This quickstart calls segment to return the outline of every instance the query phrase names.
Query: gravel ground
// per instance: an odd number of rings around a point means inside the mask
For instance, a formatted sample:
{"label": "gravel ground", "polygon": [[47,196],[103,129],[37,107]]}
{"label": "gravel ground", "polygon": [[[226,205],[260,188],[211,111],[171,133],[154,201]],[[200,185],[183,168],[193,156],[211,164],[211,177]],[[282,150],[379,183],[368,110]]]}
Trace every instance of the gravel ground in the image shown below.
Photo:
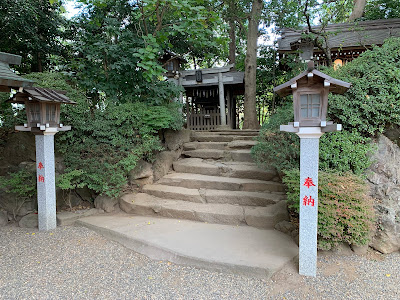
{"label": "gravel ground", "polygon": [[161,299],[330,299],[400,299],[400,253],[383,256],[371,251],[365,256],[355,256],[319,255],[317,278],[306,278],[298,275],[295,265],[291,264],[268,280],[262,280],[180,266],[163,261],[153,261],[114,242],[109,241],[92,231],[79,227],[62,227],[50,232],[41,232],[10,226],[0,228],[0,299]]}

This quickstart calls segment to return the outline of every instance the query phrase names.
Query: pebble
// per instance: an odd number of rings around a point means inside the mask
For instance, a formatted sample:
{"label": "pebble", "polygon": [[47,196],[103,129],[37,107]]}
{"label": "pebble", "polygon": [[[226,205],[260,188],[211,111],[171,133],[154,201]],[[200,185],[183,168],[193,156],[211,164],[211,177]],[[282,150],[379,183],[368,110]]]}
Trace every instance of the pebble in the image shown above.
{"label": "pebble", "polygon": [[357,256],[319,255],[318,264],[318,276],[314,278],[298,276],[295,264],[289,265],[268,280],[263,280],[181,266],[165,261],[155,261],[126,248],[115,242],[108,240],[86,228],[70,226],[60,227],[50,232],[41,232],[31,229],[24,229],[10,225],[0,228],[0,299],[185,299],[332,299],[397,299],[400,294],[400,253],[383,256]]}

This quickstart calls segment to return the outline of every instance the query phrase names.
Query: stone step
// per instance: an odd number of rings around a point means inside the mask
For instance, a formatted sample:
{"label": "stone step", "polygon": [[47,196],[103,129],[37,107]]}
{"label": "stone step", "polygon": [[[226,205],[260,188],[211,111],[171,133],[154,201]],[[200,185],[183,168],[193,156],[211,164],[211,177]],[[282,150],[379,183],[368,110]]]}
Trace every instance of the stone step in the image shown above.
{"label": "stone step", "polygon": [[144,193],[138,193],[136,194],[126,194],[120,198],[120,206],[123,211],[127,213],[145,216],[160,216],[169,218],[184,219],[188,220],[220,224],[241,225],[247,225],[260,228],[272,228],[278,223],[289,218],[286,205],[286,201],[280,201],[276,204],[265,207],[254,207],[215,203],[197,203],[178,200],[163,199]]}
{"label": "stone step", "polygon": [[206,160],[198,158],[186,158],[174,162],[173,167],[176,172],[185,173],[191,173],[207,175],[214,176],[218,176],[239,178],[243,178],[265,180],[277,180],[277,173],[272,170],[263,170],[259,168],[253,163],[247,163],[227,162]]}
{"label": "stone step", "polygon": [[252,158],[250,149],[229,150],[207,149],[199,149],[195,150],[183,151],[183,155],[196,158],[209,159],[221,159],[225,161],[249,162],[253,162],[253,158]]}
{"label": "stone step", "polygon": [[183,151],[183,155],[191,157],[207,159],[223,159],[225,156],[226,155],[224,150],[212,149],[197,149],[199,150],[195,150]]}
{"label": "stone step", "polygon": [[254,179],[239,178],[216,176],[186,173],[172,173],[164,176],[162,179],[158,181],[158,184],[181,187],[192,189],[210,189],[221,190],[238,191],[261,192],[285,192],[285,187],[283,184],[271,181],[267,181]]}
{"label": "stone step", "polygon": [[223,203],[235,205],[260,206],[268,206],[286,198],[284,193],[258,192],[223,190],[211,189],[204,189],[188,188],[177,186],[173,186],[161,184],[149,184],[142,187],[142,192],[161,198],[166,199],[180,200],[185,201],[199,203]]}
{"label": "stone step", "polygon": [[184,150],[186,151],[204,149],[226,150],[235,149],[250,149],[257,144],[257,141],[245,140],[233,140],[235,141],[227,142],[193,142],[185,143],[184,146]]}
{"label": "stone step", "polygon": [[196,134],[198,133],[191,135],[191,141],[206,142],[230,142],[236,140],[255,140],[256,136],[252,136],[244,135],[243,136],[239,135],[229,135],[209,134]]}
{"label": "stone step", "polygon": [[184,147],[184,151],[202,149],[208,149],[223,150],[227,148],[228,142],[188,142],[190,143],[186,143],[182,146]]}
{"label": "stone step", "polygon": [[195,267],[220,272],[244,276],[255,277],[266,280],[286,265],[292,262],[298,254],[298,248],[290,237],[276,230],[259,229],[248,226],[234,226],[165,218],[134,216],[120,213],[116,215],[104,215],[79,219],[79,225],[85,226],[109,239],[119,243],[132,250],[147,256],[156,261],[169,261],[177,264]]}
{"label": "stone step", "polygon": [[208,131],[193,131],[193,134],[198,135],[224,135],[249,136],[258,136],[259,132],[259,130],[215,130],[212,130]]}

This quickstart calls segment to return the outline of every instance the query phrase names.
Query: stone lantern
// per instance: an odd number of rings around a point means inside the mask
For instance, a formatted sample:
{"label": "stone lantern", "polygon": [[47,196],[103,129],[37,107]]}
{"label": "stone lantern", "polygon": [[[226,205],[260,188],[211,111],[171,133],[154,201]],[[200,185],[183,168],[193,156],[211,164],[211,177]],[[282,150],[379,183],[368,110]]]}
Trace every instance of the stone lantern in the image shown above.
{"label": "stone lantern", "polygon": [[285,83],[273,89],[281,97],[293,94],[294,121],[286,125],[281,125],[279,130],[283,131],[296,133],[300,138],[300,200],[299,204],[300,208],[299,245],[299,274],[309,276],[316,276],[317,260],[317,238],[318,216],[318,175],[319,153],[319,139],[325,132],[340,131],[342,126],[326,120],[328,104],[328,94],[332,92],[341,94],[347,91],[351,84],[346,82],[335,79],[319,71],[314,69],[314,65],[311,60],[307,70]]}
{"label": "stone lantern", "polygon": [[60,110],[61,104],[77,104],[66,97],[64,91],[59,91],[35,87],[26,87],[21,89],[9,101],[14,103],[25,104],[27,117],[27,122],[22,126],[14,126],[17,131],[30,131],[35,134],[36,154],[37,187],[38,207],[38,220],[39,230],[52,230],[56,228],[56,207],[55,174],[54,143],[54,136],[57,132],[70,130],[72,126],[65,126],[60,123]]}
{"label": "stone lantern", "polygon": [[16,130],[23,131],[31,131],[34,133],[40,134],[40,132],[51,132],[66,131],[72,128],[69,126],[65,126],[60,123],[60,110],[61,104],[77,104],[65,96],[65,92],[35,87],[30,87],[28,88],[24,88],[11,99],[11,102],[16,103],[25,104],[25,106],[27,117],[27,122],[22,126],[16,126]]}
{"label": "stone lantern", "polygon": [[315,69],[312,60],[307,70],[285,83],[274,88],[275,92],[282,97],[292,94],[293,96],[294,122],[281,126],[281,131],[298,132],[300,127],[316,127],[320,128],[322,132],[326,132],[340,130],[341,124],[335,124],[326,120],[328,104],[328,94],[333,93],[342,94],[350,88],[351,84],[331,77]]}

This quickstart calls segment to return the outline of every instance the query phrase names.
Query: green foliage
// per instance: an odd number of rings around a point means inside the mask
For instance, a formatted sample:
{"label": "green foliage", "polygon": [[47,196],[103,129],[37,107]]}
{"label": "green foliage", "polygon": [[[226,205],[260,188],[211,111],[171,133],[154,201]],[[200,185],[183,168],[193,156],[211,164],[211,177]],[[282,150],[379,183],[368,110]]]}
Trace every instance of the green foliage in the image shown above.
{"label": "green foliage", "polygon": [[370,136],[382,132],[393,124],[400,124],[400,38],[392,38],[387,40],[382,47],[376,47],[372,50],[364,53],[358,58],[340,68],[336,71],[330,69],[324,71],[333,77],[351,83],[352,85],[348,92],[343,95],[331,95],[329,98],[329,106],[328,113],[332,120],[342,124],[345,130],[350,130],[356,128],[363,136]]}
{"label": "green foliage", "polygon": [[77,188],[85,186],[100,194],[106,194],[110,196],[118,196],[127,182],[127,175],[135,166],[137,161],[143,158],[151,161],[154,152],[162,149],[157,133],[160,130],[165,128],[180,129],[183,121],[177,105],[173,103],[160,106],[150,105],[140,102],[130,102],[120,103],[103,101],[97,105],[93,105],[92,100],[86,98],[78,88],[68,85],[62,75],[58,73],[43,73],[39,74],[32,74],[28,77],[36,80],[40,86],[67,91],[67,96],[76,101],[78,105],[67,105],[62,108],[62,124],[72,125],[72,130],[65,132],[56,135],[56,150],[63,155],[66,166],[65,174],[60,178],[59,185],[63,188]]}
{"label": "green foliage", "polygon": [[0,207],[8,211],[12,212],[15,219],[24,203],[28,201],[33,200],[36,195],[36,173],[27,169],[22,169],[18,171],[10,173],[6,176],[0,176],[0,190],[8,194],[12,197],[12,201],[6,201],[0,199]]}
{"label": "green foliage", "polygon": [[400,18],[400,8],[398,0],[367,0],[365,10],[362,20],[374,20],[381,19]]}
{"label": "green foliage", "polygon": [[[264,168],[275,168],[281,175],[284,170],[294,169],[299,167],[300,151],[299,139],[294,133],[279,132],[279,125],[286,124],[293,121],[293,108],[292,103],[287,103],[286,105],[278,109],[276,113],[272,115],[266,124],[264,124],[258,138],[259,143],[252,149],[253,156],[258,164]],[[342,131],[324,134],[320,140],[320,170],[334,170],[339,173],[352,172],[359,175],[363,173],[370,165],[369,153],[372,151],[371,147],[370,139],[362,136],[356,131]]]}
{"label": "green foliage", "polygon": [[74,190],[78,188],[82,188],[86,185],[83,181],[83,177],[84,171],[82,170],[72,170],[70,171],[62,174],[57,178],[57,182],[56,184],[60,189],[65,190]]}
{"label": "green foliage", "polygon": [[293,121],[293,104],[288,102],[283,106],[277,109],[276,113],[270,116],[268,122],[264,123],[258,137],[258,142],[252,149],[252,155],[258,165],[265,169],[269,169],[272,168],[277,170],[281,175],[284,169],[290,169],[298,167],[299,163],[299,140],[296,135],[285,132],[280,132],[279,127],[281,125]]}
{"label": "green foliage", "polygon": [[322,136],[320,142],[320,170],[335,170],[335,172],[342,174],[347,172],[351,172],[358,175],[362,175],[371,164],[370,155],[374,149],[370,139],[362,136],[356,130],[350,131],[342,130],[344,131],[327,133]]}
{"label": "green foliage", "polygon": [[[374,228],[374,217],[373,202],[369,195],[368,187],[363,180],[359,177],[350,173],[340,175],[330,172],[319,172],[318,187],[318,248],[324,250],[328,250],[334,247],[339,243],[343,242],[356,245],[364,245],[368,243]],[[288,187],[288,200],[289,206],[299,213],[300,203],[300,175],[297,169],[285,172],[284,182]]]}
{"label": "green foliage", "polygon": [[9,173],[8,176],[0,176],[0,188],[4,190],[6,193],[10,193],[21,199],[32,199],[36,194],[36,178],[35,173],[30,171],[26,169],[21,170],[13,173]]}

